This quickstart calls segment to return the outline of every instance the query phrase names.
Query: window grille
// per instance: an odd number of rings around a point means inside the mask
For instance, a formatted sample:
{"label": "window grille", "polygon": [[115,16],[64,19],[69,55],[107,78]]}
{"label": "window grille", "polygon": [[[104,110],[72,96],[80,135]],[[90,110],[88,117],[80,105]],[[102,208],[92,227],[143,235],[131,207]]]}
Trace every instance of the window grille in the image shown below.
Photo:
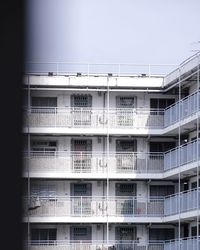
{"label": "window grille", "polygon": [[[115,232],[116,236],[116,240],[119,241],[129,241],[136,240],[136,227],[116,227]],[[124,249],[128,249],[126,248],[121,248]]]}
{"label": "window grille", "polygon": [[91,196],[91,187],[92,189],[91,183],[72,183],[71,186],[71,190],[72,196]]}
{"label": "window grille", "polygon": [[92,149],[92,140],[88,139],[89,140],[82,140],[72,139],[71,143],[72,147],[72,151],[80,151],[82,152],[87,151],[91,151]]}
{"label": "window grille", "polygon": [[71,106],[74,107],[92,107],[92,97],[91,95],[87,95],[81,94],[83,95],[72,95],[71,98]]}
{"label": "window grille", "polygon": [[136,194],[136,184],[134,183],[116,183],[116,196],[135,196]]}
{"label": "window grille", "polygon": [[76,241],[90,241],[92,238],[92,231],[90,226],[85,226],[87,227],[71,227],[70,230],[70,235],[72,242],[73,240]]}
{"label": "window grille", "polygon": [[135,97],[118,96],[117,96],[116,99],[116,107],[119,108],[135,108]]}
{"label": "window grille", "polygon": [[136,141],[134,140],[116,140],[116,151],[119,152],[132,152],[136,151]]}

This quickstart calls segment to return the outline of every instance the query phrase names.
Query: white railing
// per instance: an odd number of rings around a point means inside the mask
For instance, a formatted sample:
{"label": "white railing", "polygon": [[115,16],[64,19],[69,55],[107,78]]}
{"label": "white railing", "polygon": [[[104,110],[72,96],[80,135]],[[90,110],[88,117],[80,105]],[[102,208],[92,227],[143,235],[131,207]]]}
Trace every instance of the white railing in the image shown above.
{"label": "white railing", "polygon": [[147,77],[154,76],[163,76],[170,72],[177,65],[171,64],[162,64],[164,65],[156,64],[132,64],[104,63],[92,63],[94,64],[87,63],[83,63],[61,62],[26,62],[25,67],[25,71],[27,74],[31,74],[37,73],[42,75],[51,72],[55,75],[75,75],[78,73],[89,76],[92,75],[106,75],[111,74],[115,76],[149,76]]}
{"label": "white railing", "polygon": [[164,120],[164,110],[144,109],[109,109],[108,114],[106,109],[80,108],[64,108],[32,107],[29,111],[25,109],[23,123],[24,121],[24,127],[30,126],[31,127],[55,127],[78,128],[107,128],[108,124],[108,116],[109,118],[109,127],[112,128],[153,128],[157,129],[159,128],[163,128]]}
{"label": "white railing", "polygon": [[[165,197],[164,204],[164,212],[165,216],[173,215],[175,214],[182,213],[195,210],[200,208],[200,188],[196,189],[194,189],[187,191],[182,192],[172,195]],[[199,205],[198,203],[197,201],[199,201]]]}
{"label": "white railing", "polygon": [[[200,157],[200,139],[192,141],[170,150],[164,153],[164,170],[166,171],[171,169],[176,168],[185,164],[186,164],[197,161]],[[198,153],[197,150],[197,143],[198,145]],[[179,162],[179,156],[180,158],[180,165]]]}
{"label": "white railing", "polygon": [[106,197],[84,196],[74,197],[70,196],[66,197],[60,196],[52,197],[32,196],[30,197],[24,197],[23,202],[24,216],[28,215],[32,217],[50,216],[55,217],[63,216],[78,217],[103,217],[107,215],[117,217],[131,217],[135,216],[154,217],[159,217],[163,216],[164,210],[164,198],[152,198],[124,197],[121,196],[109,197],[107,203]]}
{"label": "white railing", "polygon": [[180,73],[182,77],[191,71],[191,70],[198,69],[197,67],[199,64],[199,58],[200,54],[199,52],[195,54],[188,58],[180,64],[180,66],[168,74],[164,77],[164,86],[168,86],[166,85],[174,81],[179,79]]}
{"label": "white railing", "polygon": [[164,250],[164,241],[148,242],[140,242],[135,240],[127,241],[129,240],[112,241],[108,241],[108,243],[102,240],[103,241],[68,241],[64,240],[48,241],[35,241],[31,240],[33,241],[25,242],[25,249],[29,248],[31,250],[48,250],[52,249],[67,250],[120,250]]}
{"label": "white railing", "polygon": [[200,249],[200,237],[189,237],[187,238],[182,238],[179,240],[177,239],[173,240],[165,241],[164,248],[164,250],[195,250]]}
{"label": "white railing", "polygon": [[100,152],[78,152],[54,151],[56,152],[48,151],[31,151],[29,152],[24,152],[23,156],[23,160],[24,172],[41,173],[49,172],[76,173],[107,173],[107,162],[109,167],[108,169],[108,173],[120,173],[124,174],[139,173],[162,173],[164,169],[163,170],[163,166],[164,158],[163,153],[125,153],[121,152],[119,153],[109,152],[108,162],[106,153]]}
{"label": "white railing", "polygon": [[156,241],[151,241],[147,242],[143,241],[133,241],[135,240],[129,241],[109,241],[107,242],[102,240],[96,241],[95,240],[91,241],[85,241],[57,240],[53,241],[48,240],[40,241],[38,240],[24,241],[25,250],[51,250],[55,249],[62,250],[115,250],[195,250],[200,249],[200,237],[189,237],[187,238],[183,238],[170,240]]}
{"label": "white railing", "polygon": [[[164,116],[164,126],[166,127],[171,125],[174,124],[180,120],[183,120],[191,115],[195,114],[196,112],[200,110],[200,104],[199,91],[190,95],[171,105],[165,109]],[[198,102],[198,107],[197,105]],[[198,99],[199,97],[199,101]]]}

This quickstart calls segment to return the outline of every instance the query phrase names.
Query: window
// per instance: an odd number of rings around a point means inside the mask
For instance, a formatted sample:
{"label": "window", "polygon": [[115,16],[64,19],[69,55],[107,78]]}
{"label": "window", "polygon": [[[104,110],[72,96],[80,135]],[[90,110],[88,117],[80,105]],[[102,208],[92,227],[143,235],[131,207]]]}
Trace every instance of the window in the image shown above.
{"label": "window", "polygon": [[91,196],[92,191],[92,187],[91,183],[72,183],[71,186],[71,192],[72,196]]}
{"label": "window", "polygon": [[72,151],[84,152],[85,151],[92,151],[92,140],[88,139],[89,140],[84,140],[72,139],[71,142]]}
{"label": "window", "polygon": [[[197,226],[193,226],[191,229],[191,236],[197,236]],[[198,227],[198,232],[199,230],[198,235],[200,235],[200,224]]]}
{"label": "window", "polygon": [[151,114],[156,114],[154,115],[160,114],[164,114],[164,112],[162,110],[171,105],[175,102],[175,99],[162,99],[164,98],[157,99],[151,98],[150,101],[150,109],[152,109]]}
{"label": "window", "polygon": [[136,151],[136,142],[138,141],[134,140],[116,140],[116,151],[119,152],[132,152]]}
{"label": "window", "polygon": [[135,196],[136,194],[136,184],[134,183],[116,183],[116,196]]}
{"label": "window", "polygon": [[[121,241],[129,241],[136,240],[136,227],[117,227],[115,228],[116,240]],[[133,245],[130,245],[131,248],[127,248],[128,244],[126,242],[124,248],[121,249],[132,249]]]}
{"label": "window", "polygon": [[164,186],[160,185],[151,185],[150,188],[150,197],[162,197],[167,196],[173,194],[174,194],[174,190],[175,190],[173,185],[164,185],[166,186],[162,185]]}
{"label": "window", "polygon": [[135,97],[129,97],[121,96],[117,96],[116,99],[116,107],[119,108],[134,108],[135,106]]}
{"label": "window", "polygon": [[55,243],[57,236],[57,229],[55,228],[52,229],[50,228],[46,229],[31,229],[31,243],[35,245],[40,244],[40,245],[43,244],[47,244],[52,245],[50,244],[55,244]]}
{"label": "window", "polygon": [[92,107],[92,96],[90,95],[83,94],[79,94],[77,95],[72,95],[71,98],[71,106],[74,107]]}
{"label": "window", "polygon": [[176,147],[176,143],[174,142],[150,142],[150,152],[165,152],[171,149]]}
{"label": "window", "polygon": [[86,227],[82,226],[83,227],[79,226],[81,227],[71,227],[70,230],[70,236],[71,240],[78,241],[91,241],[92,237],[92,233],[91,226],[84,226]]}
{"label": "window", "polygon": [[35,151],[33,152],[37,155],[55,155],[55,153],[57,150],[57,142],[55,141],[32,141],[31,144],[31,151]]}
{"label": "window", "polygon": [[31,196],[35,196],[38,197],[36,196],[51,197],[55,197],[57,195],[56,186],[55,184],[33,184],[31,187]]}
{"label": "window", "polygon": [[56,113],[57,111],[56,106],[57,108],[57,97],[32,97],[31,102],[31,112],[34,113],[52,113]]}
{"label": "window", "polygon": [[156,229],[150,228],[149,231],[149,239],[151,242],[154,241],[163,240],[167,240],[174,239],[174,234],[175,236],[174,229],[172,228],[154,228]]}
{"label": "window", "polygon": [[57,107],[57,97],[32,97],[31,100],[31,106],[36,107]]}

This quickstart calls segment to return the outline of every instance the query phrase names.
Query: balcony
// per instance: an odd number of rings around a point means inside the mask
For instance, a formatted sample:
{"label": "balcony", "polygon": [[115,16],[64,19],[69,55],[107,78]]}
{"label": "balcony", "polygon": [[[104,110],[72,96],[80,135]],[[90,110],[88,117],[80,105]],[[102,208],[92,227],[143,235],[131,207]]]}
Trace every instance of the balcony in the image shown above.
{"label": "balcony", "polygon": [[165,216],[174,215],[176,214],[188,212],[196,210],[200,208],[200,188],[196,189],[194,189],[187,191],[182,192],[166,197],[164,201],[164,212]]}
{"label": "balcony", "polygon": [[25,242],[24,247],[25,245],[25,250],[29,249],[30,250],[51,250],[55,249],[62,250],[105,250],[160,250],[195,250],[200,249],[200,237],[187,237],[189,238],[184,238],[167,241],[152,241],[147,242],[131,241],[108,241],[108,243],[104,241],[69,241],[65,240],[45,241],[36,241]]}
{"label": "balcony", "polygon": [[108,170],[108,174],[112,175],[113,173],[120,174],[150,173],[162,173],[164,170],[164,157],[163,153],[120,153],[110,152],[108,159],[106,153],[100,152],[80,152],[54,151],[56,152],[48,151],[31,151],[29,153],[24,151],[23,157],[24,173],[37,174],[60,173],[64,173],[81,174],[79,173],[107,174],[107,163],[109,167]]}
{"label": "balcony", "polygon": [[26,110],[24,112],[24,127],[38,127],[43,128],[47,127],[58,128],[87,128],[104,129],[108,127],[113,129],[136,129],[145,128],[158,129],[163,128],[164,122],[164,110],[136,109],[109,109],[108,113],[106,109],[78,108],[58,108],[36,107],[32,107],[30,111]]}
{"label": "balcony", "polygon": [[165,128],[174,124],[178,122],[180,118],[180,121],[184,121],[187,118],[197,113],[200,109],[200,104],[199,91],[198,91],[186,97],[165,109],[164,116],[164,126]]}
{"label": "balcony", "polygon": [[[181,146],[168,151],[164,154],[164,169],[165,171],[173,169],[178,167],[181,166],[195,162],[199,159],[200,155],[200,139],[192,141]],[[180,158],[180,165],[179,162],[179,156]],[[198,154],[197,151],[197,147],[198,149]]]}
{"label": "balcony", "polygon": [[79,197],[64,197],[60,196],[52,197],[39,197],[24,197],[23,202],[24,216],[37,217],[102,217],[106,217],[107,215],[114,218],[115,217],[158,217],[163,216],[164,212],[164,199],[160,198],[152,198],[124,197],[120,196],[116,197],[108,197],[108,202],[106,197],[83,196]]}

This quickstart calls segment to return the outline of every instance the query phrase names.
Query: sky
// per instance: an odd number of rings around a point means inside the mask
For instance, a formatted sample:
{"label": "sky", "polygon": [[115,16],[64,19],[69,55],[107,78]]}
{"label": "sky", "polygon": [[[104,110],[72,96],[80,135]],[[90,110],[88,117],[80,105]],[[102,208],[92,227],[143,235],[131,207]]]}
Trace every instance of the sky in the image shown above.
{"label": "sky", "polygon": [[200,21],[200,0],[26,0],[26,61],[49,61],[91,63],[122,63],[145,64],[179,64],[184,60],[195,53],[200,47],[200,31],[199,27]]}

